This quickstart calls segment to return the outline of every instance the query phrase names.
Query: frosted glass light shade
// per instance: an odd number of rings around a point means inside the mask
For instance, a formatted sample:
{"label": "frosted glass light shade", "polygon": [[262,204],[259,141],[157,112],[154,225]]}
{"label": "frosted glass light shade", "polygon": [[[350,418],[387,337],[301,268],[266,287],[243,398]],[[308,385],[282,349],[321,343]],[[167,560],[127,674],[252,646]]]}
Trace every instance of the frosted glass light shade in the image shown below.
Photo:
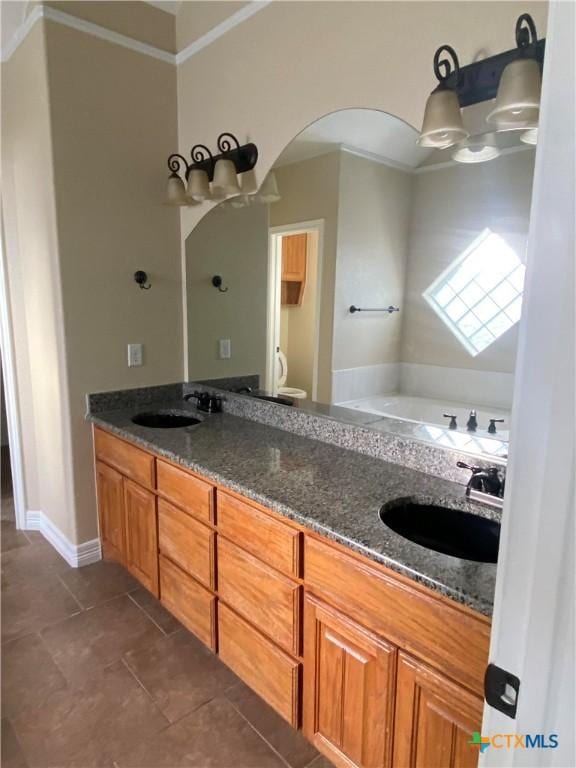
{"label": "frosted glass light shade", "polygon": [[501,152],[494,140],[493,134],[487,134],[482,136],[471,137],[459,144],[452,152],[451,156],[454,161],[461,163],[478,163],[490,161],[500,156]]}
{"label": "frosted glass light shade", "polygon": [[442,148],[447,148],[468,137],[469,134],[463,126],[461,111],[457,94],[453,90],[442,88],[431,93],[426,104],[422,128],[418,143],[421,147]]}
{"label": "frosted glass light shade", "polygon": [[205,200],[210,199],[211,195],[208,175],[205,170],[196,168],[198,169],[191,169],[188,177],[187,190],[187,196],[196,202],[201,202]]}
{"label": "frosted glass light shade", "polygon": [[264,203],[273,203],[278,202],[281,198],[276,177],[272,170],[265,179],[258,194],[259,200]]}
{"label": "frosted glass light shade", "polygon": [[529,127],[537,124],[539,113],[541,85],[541,78],[540,67],[535,59],[525,58],[527,59],[518,59],[508,64],[502,73],[494,108],[486,118],[488,122],[502,129]]}
{"label": "frosted glass light shade", "polygon": [[537,145],[538,127],[533,127],[523,132],[520,136],[520,140],[524,143],[530,145]]}
{"label": "frosted glass light shade", "polygon": [[188,204],[188,201],[186,195],[186,190],[183,182],[179,176],[175,173],[170,175],[167,184],[165,204],[169,205],[178,206],[184,206]]}
{"label": "frosted glass light shade", "polygon": [[226,158],[220,158],[216,163],[212,185],[212,193],[215,198],[224,198],[239,194],[241,192],[236,173],[236,169],[233,161]]}

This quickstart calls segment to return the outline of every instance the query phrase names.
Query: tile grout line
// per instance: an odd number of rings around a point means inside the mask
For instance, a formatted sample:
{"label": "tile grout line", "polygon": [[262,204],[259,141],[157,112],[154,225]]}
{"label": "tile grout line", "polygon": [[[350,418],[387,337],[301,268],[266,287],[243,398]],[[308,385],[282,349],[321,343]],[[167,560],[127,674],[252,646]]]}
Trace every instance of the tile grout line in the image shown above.
{"label": "tile grout line", "polygon": [[[225,694],[226,699],[229,703],[242,718],[281,761],[289,768],[293,768],[291,764],[285,759],[263,735],[256,727],[242,712]],[[311,764],[309,762],[305,768]],[[318,758],[315,757],[314,760]]]}
{"label": "tile grout line", "polygon": [[134,670],[133,670],[125,659],[126,653],[120,657],[119,661],[133,678],[146,695],[154,707],[167,724],[157,732],[160,733],[164,731],[173,724],[170,721],[160,708],[157,702],[150,692],[147,689],[144,684],[139,678]]}
{"label": "tile grout line", "polygon": [[[62,586],[68,593],[73,599],[79,607],[80,609],[78,613],[84,612],[88,610],[80,601],[74,594],[68,586],[62,579],[60,574],[56,574],[58,580]],[[78,615],[76,613],[71,615]]]}
{"label": "tile grout line", "polygon": [[133,604],[137,606],[144,615],[157,627],[164,637],[168,637],[174,634],[182,629],[184,627],[179,627],[170,633],[166,632],[154,619],[146,609],[137,602],[132,596],[132,592],[126,592],[127,597],[130,599]]}

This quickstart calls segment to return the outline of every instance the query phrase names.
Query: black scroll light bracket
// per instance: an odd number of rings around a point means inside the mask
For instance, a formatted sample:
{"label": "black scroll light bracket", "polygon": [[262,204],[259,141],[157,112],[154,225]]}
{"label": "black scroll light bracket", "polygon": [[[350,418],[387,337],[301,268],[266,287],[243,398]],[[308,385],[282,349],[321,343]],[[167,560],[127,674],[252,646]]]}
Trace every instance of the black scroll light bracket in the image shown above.
{"label": "black scroll light bracket", "polygon": [[222,287],[223,283],[223,278],[219,275],[215,275],[214,277],[213,275],[211,282],[214,287],[218,289],[218,291],[222,293],[226,293],[228,291],[228,287]]}
{"label": "black scroll light bracket", "polygon": [[148,276],[146,272],[141,270],[139,270],[134,273],[134,281],[138,284],[140,288],[144,290],[148,290],[152,287],[148,280]]}

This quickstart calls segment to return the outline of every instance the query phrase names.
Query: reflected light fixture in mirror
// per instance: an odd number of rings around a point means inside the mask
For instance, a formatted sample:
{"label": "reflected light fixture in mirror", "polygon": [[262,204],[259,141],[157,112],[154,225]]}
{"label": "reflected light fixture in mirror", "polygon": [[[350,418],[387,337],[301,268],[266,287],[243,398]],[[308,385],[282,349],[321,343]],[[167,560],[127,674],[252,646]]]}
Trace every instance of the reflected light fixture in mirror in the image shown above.
{"label": "reflected light fixture in mirror", "polygon": [[537,143],[538,132],[538,128],[534,127],[527,130],[523,132],[520,136],[520,140],[525,144],[532,145],[536,145]]}
{"label": "reflected light fixture in mirror", "polygon": [[[463,125],[460,105],[457,94],[445,84],[453,74],[457,82],[459,73],[459,62],[454,49],[449,46],[443,46],[436,51],[434,59],[434,71],[440,85],[430,94],[426,104],[422,128],[418,143],[421,147],[440,148],[447,148],[455,144],[469,135]],[[440,59],[444,52],[448,54],[449,58]]]}
{"label": "reflected light fixture in mirror", "polygon": [[454,161],[461,163],[478,163],[490,161],[500,156],[500,150],[496,145],[493,136],[483,135],[484,136],[471,137],[458,145],[453,151],[451,156]]}
{"label": "reflected light fixture in mirror", "polygon": [[276,177],[273,171],[270,171],[263,183],[257,196],[259,201],[265,203],[273,203],[278,202],[281,198]]}

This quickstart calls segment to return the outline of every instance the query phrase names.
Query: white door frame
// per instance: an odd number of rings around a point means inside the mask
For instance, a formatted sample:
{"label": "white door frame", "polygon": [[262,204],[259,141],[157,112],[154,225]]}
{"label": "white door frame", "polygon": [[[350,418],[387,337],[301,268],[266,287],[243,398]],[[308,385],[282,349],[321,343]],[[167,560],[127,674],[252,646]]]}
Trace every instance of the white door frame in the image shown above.
{"label": "white door frame", "polygon": [[524,312],[521,318],[512,416],[510,454],[491,637],[490,661],[521,679],[515,720],[486,704],[482,734],[558,734],[558,749],[507,749],[487,747],[479,762],[485,768],[546,766],[546,768],[576,766],[575,655],[575,488],[574,469],[575,459],[575,228],[575,66],[574,55],[575,3],[558,0],[550,3],[534,186],[529,230]]}
{"label": "white door frame", "polygon": [[20,529],[26,529],[26,505],[21,438],[13,334],[13,327],[10,306],[10,299],[3,215],[0,221],[0,342],[2,353],[2,372],[5,400],[12,480],[16,527]]}
{"label": "white door frame", "polygon": [[320,324],[321,304],[321,292],[323,273],[324,249],[324,233],[325,219],[318,219],[269,228],[269,255],[267,309],[266,379],[265,386],[267,391],[276,394],[276,350],[279,345],[280,338],[281,282],[281,235],[291,235],[315,232],[318,238],[316,295],[313,382],[311,399],[316,400],[318,387],[319,371]]}

